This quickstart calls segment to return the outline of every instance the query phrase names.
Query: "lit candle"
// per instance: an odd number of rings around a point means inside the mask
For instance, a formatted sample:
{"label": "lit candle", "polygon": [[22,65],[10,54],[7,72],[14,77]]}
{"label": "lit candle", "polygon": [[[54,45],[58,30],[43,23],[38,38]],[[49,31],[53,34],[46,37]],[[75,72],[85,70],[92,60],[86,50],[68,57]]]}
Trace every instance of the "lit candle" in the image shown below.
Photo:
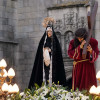
{"label": "lit candle", "polygon": [[4,73],[3,77],[5,77],[6,79],[7,75],[7,71],[4,69],[3,68]]}
{"label": "lit candle", "polygon": [[8,71],[8,77],[14,77],[15,76],[15,72],[14,72],[13,68],[10,68]]}
{"label": "lit candle", "polygon": [[0,62],[0,66],[1,68],[5,68],[7,65],[5,60],[3,58]]}
{"label": "lit candle", "polygon": [[99,87],[98,85],[97,90],[100,95],[100,86]]}
{"label": "lit candle", "polygon": [[96,94],[97,93],[97,89],[94,85],[90,88],[89,92],[92,94]]}
{"label": "lit candle", "polygon": [[9,93],[13,93],[13,86],[10,84],[8,87],[8,91]]}
{"label": "lit candle", "polygon": [[96,75],[96,78],[99,79],[100,77],[100,71],[98,71]]}
{"label": "lit candle", "polygon": [[5,82],[2,86],[2,91],[7,92],[8,90],[8,84],[6,83]]}
{"label": "lit candle", "polygon": [[19,88],[17,84],[14,84],[13,87],[13,92],[15,93],[19,92]]}

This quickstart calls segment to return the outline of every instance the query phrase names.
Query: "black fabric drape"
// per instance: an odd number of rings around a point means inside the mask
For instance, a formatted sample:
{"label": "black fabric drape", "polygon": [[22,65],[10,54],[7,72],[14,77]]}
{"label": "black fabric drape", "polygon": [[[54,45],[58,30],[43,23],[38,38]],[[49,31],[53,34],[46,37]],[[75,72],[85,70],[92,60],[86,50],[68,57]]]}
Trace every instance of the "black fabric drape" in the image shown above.
{"label": "black fabric drape", "polygon": [[[59,84],[65,86],[66,86],[66,79],[64,67],[62,55],[60,45],[58,40],[56,36],[54,30],[53,33],[53,52],[52,59],[53,57],[52,62],[52,83],[53,81],[56,85],[59,80]],[[36,57],[35,59],[33,68],[29,84],[28,88],[34,87],[34,83],[36,83],[40,86],[42,85],[43,79],[43,49],[44,41],[46,36],[46,32],[45,32],[39,43],[38,49],[37,50]]]}

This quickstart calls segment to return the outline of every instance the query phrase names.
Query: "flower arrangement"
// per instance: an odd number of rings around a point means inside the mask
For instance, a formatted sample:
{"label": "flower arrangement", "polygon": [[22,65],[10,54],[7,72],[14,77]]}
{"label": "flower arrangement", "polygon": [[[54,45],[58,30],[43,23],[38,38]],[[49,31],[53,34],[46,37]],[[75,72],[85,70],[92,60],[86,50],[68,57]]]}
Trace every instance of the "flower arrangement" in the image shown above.
{"label": "flower arrangement", "polygon": [[35,84],[35,88],[30,89],[32,90],[28,89],[25,89],[25,91],[20,93],[9,95],[8,94],[7,100],[92,100],[92,97],[87,95],[86,96],[86,91],[81,92],[77,89],[76,91],[69,90],[71,91],[67,91],[67,88],[64,87],[60,85],[57,85],[53,83],[51,87],[48,85],[44,85],[44,82],[40,88],[37,84]]}
{"label": "flower arrangement", "polygon": [[8,95],[7,98],[7,100],[100,100],[100,96],[92,95],[87,92],[87,90],[79,91],[78,89],[75,91],[72,90],[68,91],[67,88],[60,85],[59,84],[57,85],[53,83],[51,87],[49,85],[45,85],[43,82],[41,87],[40,87],[36,84],[35,83],[35,87],[30,90],[31,89],[26,88],[25,91],[20,93]]}

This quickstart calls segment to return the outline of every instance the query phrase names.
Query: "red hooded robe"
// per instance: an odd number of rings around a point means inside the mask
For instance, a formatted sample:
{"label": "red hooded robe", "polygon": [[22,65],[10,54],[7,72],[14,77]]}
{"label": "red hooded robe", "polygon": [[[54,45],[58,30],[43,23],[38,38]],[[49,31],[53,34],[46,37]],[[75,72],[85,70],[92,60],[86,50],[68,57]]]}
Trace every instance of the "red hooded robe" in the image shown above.
{"label": "red hooded robe", "polygon": [[74,61],[78,62],[75,64],[74,62],[73,67],[72,82],[72,87],[75,91],[77,87],[79,90],[85,89],[89,90],[92,85],[93,85],[97,86],[96,75],[95,70],[94,63],[96,60],[98,56],[99,52],[98,47],[98,43],[96,39],[91,38],[90,41],[89,45],[90,44],[92,48],[92,58],[89,56],[91,56],[89,52],[87,52],[87,55],[85,60],[82,59],[82,51],[84,51],[80,48],[80,44],[78,47],[74,48],[74,40],[71,40],[70,44],[69,45],[68,54],[70,58],[74,59]]}

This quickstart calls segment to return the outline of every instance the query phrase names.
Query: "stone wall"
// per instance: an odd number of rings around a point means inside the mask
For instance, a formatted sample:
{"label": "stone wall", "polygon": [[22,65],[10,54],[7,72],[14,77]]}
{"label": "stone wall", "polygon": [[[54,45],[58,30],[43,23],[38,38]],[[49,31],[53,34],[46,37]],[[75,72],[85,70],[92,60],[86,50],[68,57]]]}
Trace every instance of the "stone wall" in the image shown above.
{"label": "stone wall", "polygon": [[14,20],[15,22],[14,17],[14,9],[15,9],[14,5],[14,1],[8,0],[0,0],[0,60],[4,58],[7,62],[7,69],[9,69],[9,67],[15,67],[13,66],[14,64],[14,48],[16,44],[17,46],[17,44],[14,40]]}
{"label": "stone wall", "polygon": [[[15,80],[14,81],[19,85],[20,91],[24,90],[28,85],[31,74],[37,49],[39,41],[43,34],[45,30],[42,25],[42,22],[45,17],[50,16],[54,17],[55,19],[59,18],[57,19],[64,17],[61,15],[65,14],[70,11],[71,8],[62,8],[58,10],[60,2],[61,3],[63,3],[63,7],[67,5],[64,5],[68,0],[0,0],[0,59],[2,59],[4,57],[6,59],[9,66],[9,67],[13,66],[15,70],[16,74]],[[95,38],[99,41],[98,45],[100,50],[100,34],[99,36],[100,27],[99,23],[100,21],[99,6],[98,10],[95,27]],[[73,30],[68,31],[66,28],[64,31],[60,31],[62,35],[62,36],[57,35],[60,40],[61,37],[61,44],[64,58],[66,58],[64,48],[64,35],[67,31],[72,33],[74,32],[76,28]],[[76,12],[79,13],[79,16],[85,16],[86,14],[85,10],[86,11],[85,7],[78,7],[80,8],[74,7],[76,8],[73,8],[75,13]],[[70,62],[69,59],[64,59],[65,65],[65,66],[70,65],[71,65],[72,68],[72,63],[70,64],[66,62]],[[100,70],[99,64],[100,56],[97,61],[96,66],[97,71]],[[47,8],[57,7],[57,10],[51,10]],[[99,4],[100,6],[100,1],[98,0]],[[74,0],[70,0],[71,1],[76,1]],[[84,0],[79,0],[82,1],[86,1]],[[84,15],[83,13],[84,10]]]}

